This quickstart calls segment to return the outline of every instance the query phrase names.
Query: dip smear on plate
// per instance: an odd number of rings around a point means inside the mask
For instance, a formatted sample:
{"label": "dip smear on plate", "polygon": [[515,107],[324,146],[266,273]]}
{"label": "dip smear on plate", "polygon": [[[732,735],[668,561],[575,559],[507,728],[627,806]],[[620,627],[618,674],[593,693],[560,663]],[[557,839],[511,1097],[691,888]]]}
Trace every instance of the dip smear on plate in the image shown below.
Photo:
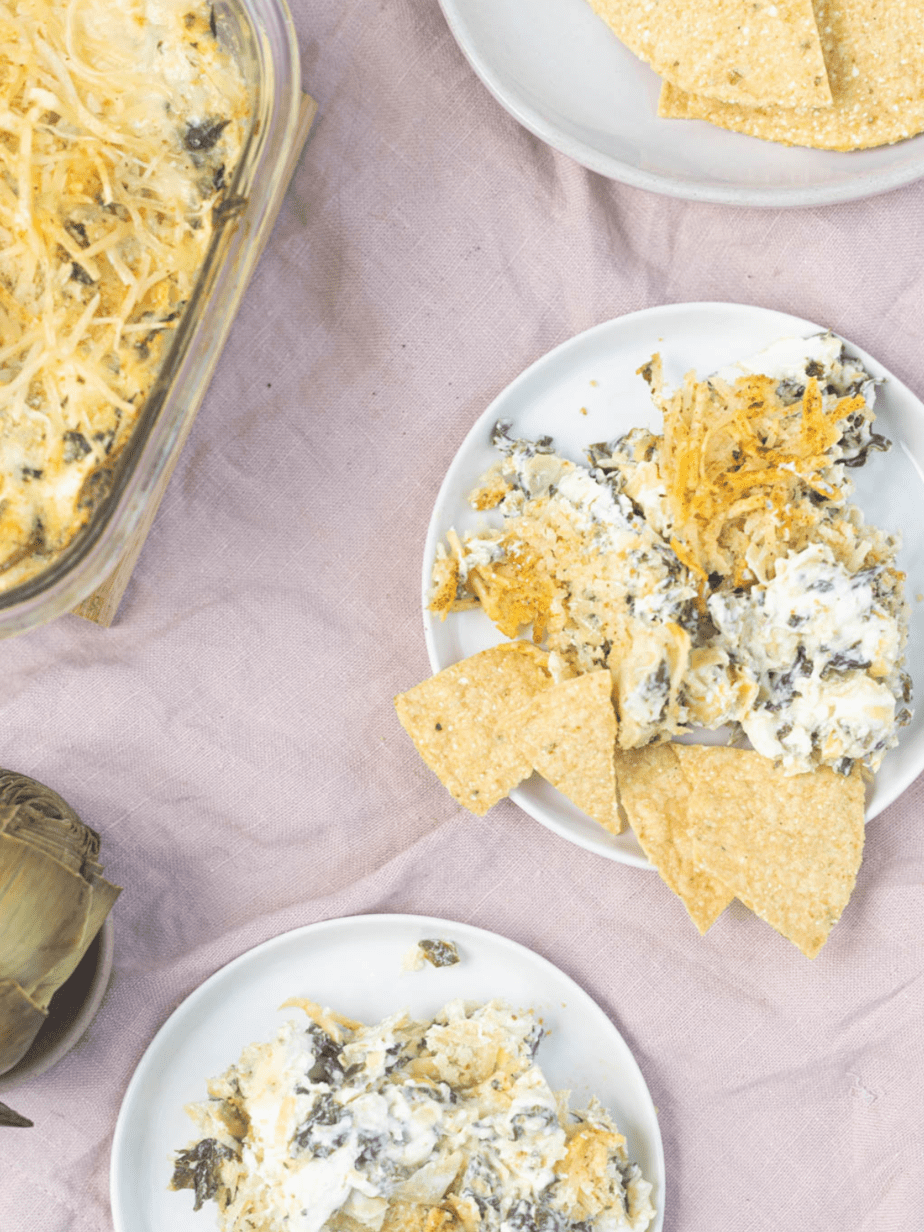
{"label": "dip smear on plate", "polygon": [[110,469],[127,440],[165,357],[206,255],[217,217],[232,204],[224,200],[246,134],[248,93],[233,57],[219,44],[212,8],[195,0],[71,0],[17,0],[0,6],[0,526],[0,587],[7,589],[39,573],[68,545],[108,487]]}
{"label": "dip smear on plate", "polygon": [[272,1042],[250,1045],[224,1075],[208,1082],[210,1101],[188,1108],[202,1136],[177,1156],[172,1188],[195,1190],[195,1209],[214,1198],[221,1232],[525,1232],[540,1228],[547,1232],[644,1232],[654,1216],[649,1184],[626,1153],[625,1139],[596,1099],[582,1112],[569,1111],[567,1093],[553,1093],[534,1058],[543,1030],[533,1017],[494,1001],[480,1007],[454,1000],[430,1021],[415,1021],[402,1012],[369,1027],[307,1001],[295,1000],[309,1021],[285,1023]]}
{"label": "dip smear on plate", "polygon": [[608,667],[612,675],[620,748],[633,750],[699,728],[729,727],[790,774],[828,765],[846,776],[857,763],[874,772],[910,717],[910,681],[902,669],[907,620],[902,575],[895,566],[898,538],[866,524],[852,497],[851,471],[890,444],[873,430],[874,380],[831,333],[784,341],[701,382],[691,373],[678,391],[664,390],[657,356],[641,370],[665,419],[662,436],[641,428],[588,449],[589,467],[556,456],[551,439],[518,440],[508,424],[498,424],[493,438],[502,456],[470,496],[474,508],[499,512],[500,523],[460,537],[451,531],[434,564],[431,609],[441,614],[479,603],[506,637],[526,629],[550,651],[547,667],[557,681]]}

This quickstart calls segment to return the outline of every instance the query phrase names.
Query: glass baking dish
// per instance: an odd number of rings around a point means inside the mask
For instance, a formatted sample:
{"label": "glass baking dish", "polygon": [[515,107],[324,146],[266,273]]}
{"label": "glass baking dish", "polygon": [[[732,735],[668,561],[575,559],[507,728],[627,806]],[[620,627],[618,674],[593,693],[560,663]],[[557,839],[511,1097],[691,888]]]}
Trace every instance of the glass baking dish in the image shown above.
{"label": "glass baking dish", "polygon": [[91,516],[66,549],[40,573],[0,594],[0,638],[23,632],[71,610],[103,583],[116,567],[134,531],[160,497],[162,481],[182,445],[201,402],[243,294],[286,189],[299,128],[300,74],[295,30],[285,0],[213,0],[218,36],[236,56],[252,92],[252,117],[236,172],[224,199],[202,270],[162,367],[131,436],[110,471],[101,475],[99,498]]}

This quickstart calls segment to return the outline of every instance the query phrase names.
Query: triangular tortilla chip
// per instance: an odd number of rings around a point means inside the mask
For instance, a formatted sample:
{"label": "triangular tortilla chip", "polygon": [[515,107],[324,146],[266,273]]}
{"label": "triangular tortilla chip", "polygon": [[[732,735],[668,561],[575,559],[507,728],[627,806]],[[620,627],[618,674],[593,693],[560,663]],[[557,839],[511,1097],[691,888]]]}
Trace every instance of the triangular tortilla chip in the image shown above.
{"label": "triangular tortilla chip", "polygon": [[799,947],[810,959],[818,953],[848,902],[862,858],[864,835],[864,785],[858,768],[847,778],[824,766],[808,774],[787,776],[759,753],[739,749],[676,745],[673,750],[691,787],[689,802],[691,850],[698,866],[724,884],[753,911]]}
{"label": "triangular tortilla chip", "polygon": [[694,863],[689,834],[688,802],[690,787],[674,751],[679,745],[659,744],[636,750],[620,752],[615,763],[621,804],[641,846],[669,888],[681,898],[691,918],[702,935],[707,931],[735,896],[720,881],[698,868]]}
{"label": "triangular tortilla chip", "polygon": [[394,699],[398,717],[425,762],[458,801],[480,817],[532,771],[532,764],[512,740],[511,719],[540,691],[548,687],[552,678],[546,669],[547,655],[528,642],[513,642],[499,645],[463,660]]}
{"label": "triangular tortilla chip", "polygon": [[840,0],[837,5],[825,5],[825,57],[833,102],[831,107],[790,106],[738,106],[734,100],[718,101],[704,90],[688,86],[666,73],[657,113],[664,118],[704,119],[721,127],[779,143],[843,151],[878,146],[908,138],[924,130],[924,75],[921,70],[921,50],[924,45],[924,6],[916,0],[881,0],[873,6],[868,0]]}
{"label": "triangular tortilla chip", "polygon": [[653,0],[589,0],[594,9],[633,52],[651,65],[665,80],[690,93],[752,107],[762,104],[823,107],[831,104],[831,96],[818,29],[811,0]]}
{"label": "triangular tortilla chip", "polygon": [[607,668],[563,681],[538,694],[529,705],[515,731],[515,739],[533,767],[554,787],[611,833],[619,834],[623,828],[617,804],[615,768],[616,717],[612,699],[612,675]]}

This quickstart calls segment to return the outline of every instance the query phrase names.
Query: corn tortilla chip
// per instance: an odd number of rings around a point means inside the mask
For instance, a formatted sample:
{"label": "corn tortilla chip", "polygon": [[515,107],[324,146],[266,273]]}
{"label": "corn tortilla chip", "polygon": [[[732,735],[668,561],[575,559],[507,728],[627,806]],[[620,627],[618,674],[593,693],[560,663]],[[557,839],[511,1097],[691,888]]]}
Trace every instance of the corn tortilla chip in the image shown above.
{"label": "corn tortilla chip", "polygon": [[624,829],[618,811],[614,760],[617,730],[612,695],[612,676],[607,668],[563,681],[536,695],[522,716],[515,735],[518,745],[533,767],[554,787],[611,833],[618,834]]}
{"label": "corn tortilla chip", "polygon": [[654,0],[590,0],[592,7],[635,54],[652,65],[663,78],[685,91],[734,104],[753,106],[761,104],[825,107],[832,102],[812,0]]}
{"label": "corn tortilla chip", "polygon": [[759,753],[739,749],[675,745],[675,754],[691,789],[688,806],[690,820],[689,837],[694,860],[700,868],[723,883],[753,911],[799,947],[810,959],[818,953],[848,902],[862,858],[864,835],[864,786],[858,768],[847,778],[824,766],[808,774],[787,776]]}
{"label": "corn tortilla chip", "polygon": [[702,119],[727,129],[786,144],[845,151],[894,143],[924,131],[924,5],[917,0],[838,0],[837,5],[815,0],[833,102],[828,108],[781,106],[742,106],[708,97],[700,90],[686,88],[676,79],[664,81],[657,112],[661,117]]}
{"label": "corn tortilla chip", "polygon": [[459,802],[480,817],[533,770],[531,764],[512,739],[512,718],[540,691],[548,687],[552,680],[546,668],[547,656],[529,643],[513,642],[496,646],[457,663],[395,698],[397,715],[426,763]]}
{"label": "corn tortilla chip", "polygon": [[615,763],[621,803],[641,846],[669,888],[681,898],[691,918],[702,935],[707,931],[735,896],[720,881],[695,865],[690,841],[687,804],[691,788],[681,769],[673,744],[658,744],[636,750],[620,752]]}

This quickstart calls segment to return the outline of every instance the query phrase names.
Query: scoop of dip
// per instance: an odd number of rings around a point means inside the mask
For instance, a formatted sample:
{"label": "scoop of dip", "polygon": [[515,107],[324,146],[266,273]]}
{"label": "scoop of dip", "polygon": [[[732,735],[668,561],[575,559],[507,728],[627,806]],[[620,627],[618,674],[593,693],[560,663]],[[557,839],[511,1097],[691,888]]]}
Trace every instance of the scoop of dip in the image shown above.
{"label": "scoop of dip", "polygon": [[415,1021],[402,1012],[371,1026],[348,1020],[309,1001],[297,1001],[308,1021],[288,1021],[272,1041],[247,1047],[236,1064],[208,1084],[210,1100],[187,1108],[202,1136],[177,1155],[172,1188],[194,1190],[196,1210],[213,1198],[222,1232],[356,1232],[505,1232],[541,1228],[549,1232],[645,1232],[654,1216],[650,1185],[627,1155],[624,1138],[596,1099],[581,1112],[569,1111],[567,1093],[553,1093],[534,1058],[543,1032],[533,1016],[494,1002],[477,1006],[454,1000],[431,1020]]}

